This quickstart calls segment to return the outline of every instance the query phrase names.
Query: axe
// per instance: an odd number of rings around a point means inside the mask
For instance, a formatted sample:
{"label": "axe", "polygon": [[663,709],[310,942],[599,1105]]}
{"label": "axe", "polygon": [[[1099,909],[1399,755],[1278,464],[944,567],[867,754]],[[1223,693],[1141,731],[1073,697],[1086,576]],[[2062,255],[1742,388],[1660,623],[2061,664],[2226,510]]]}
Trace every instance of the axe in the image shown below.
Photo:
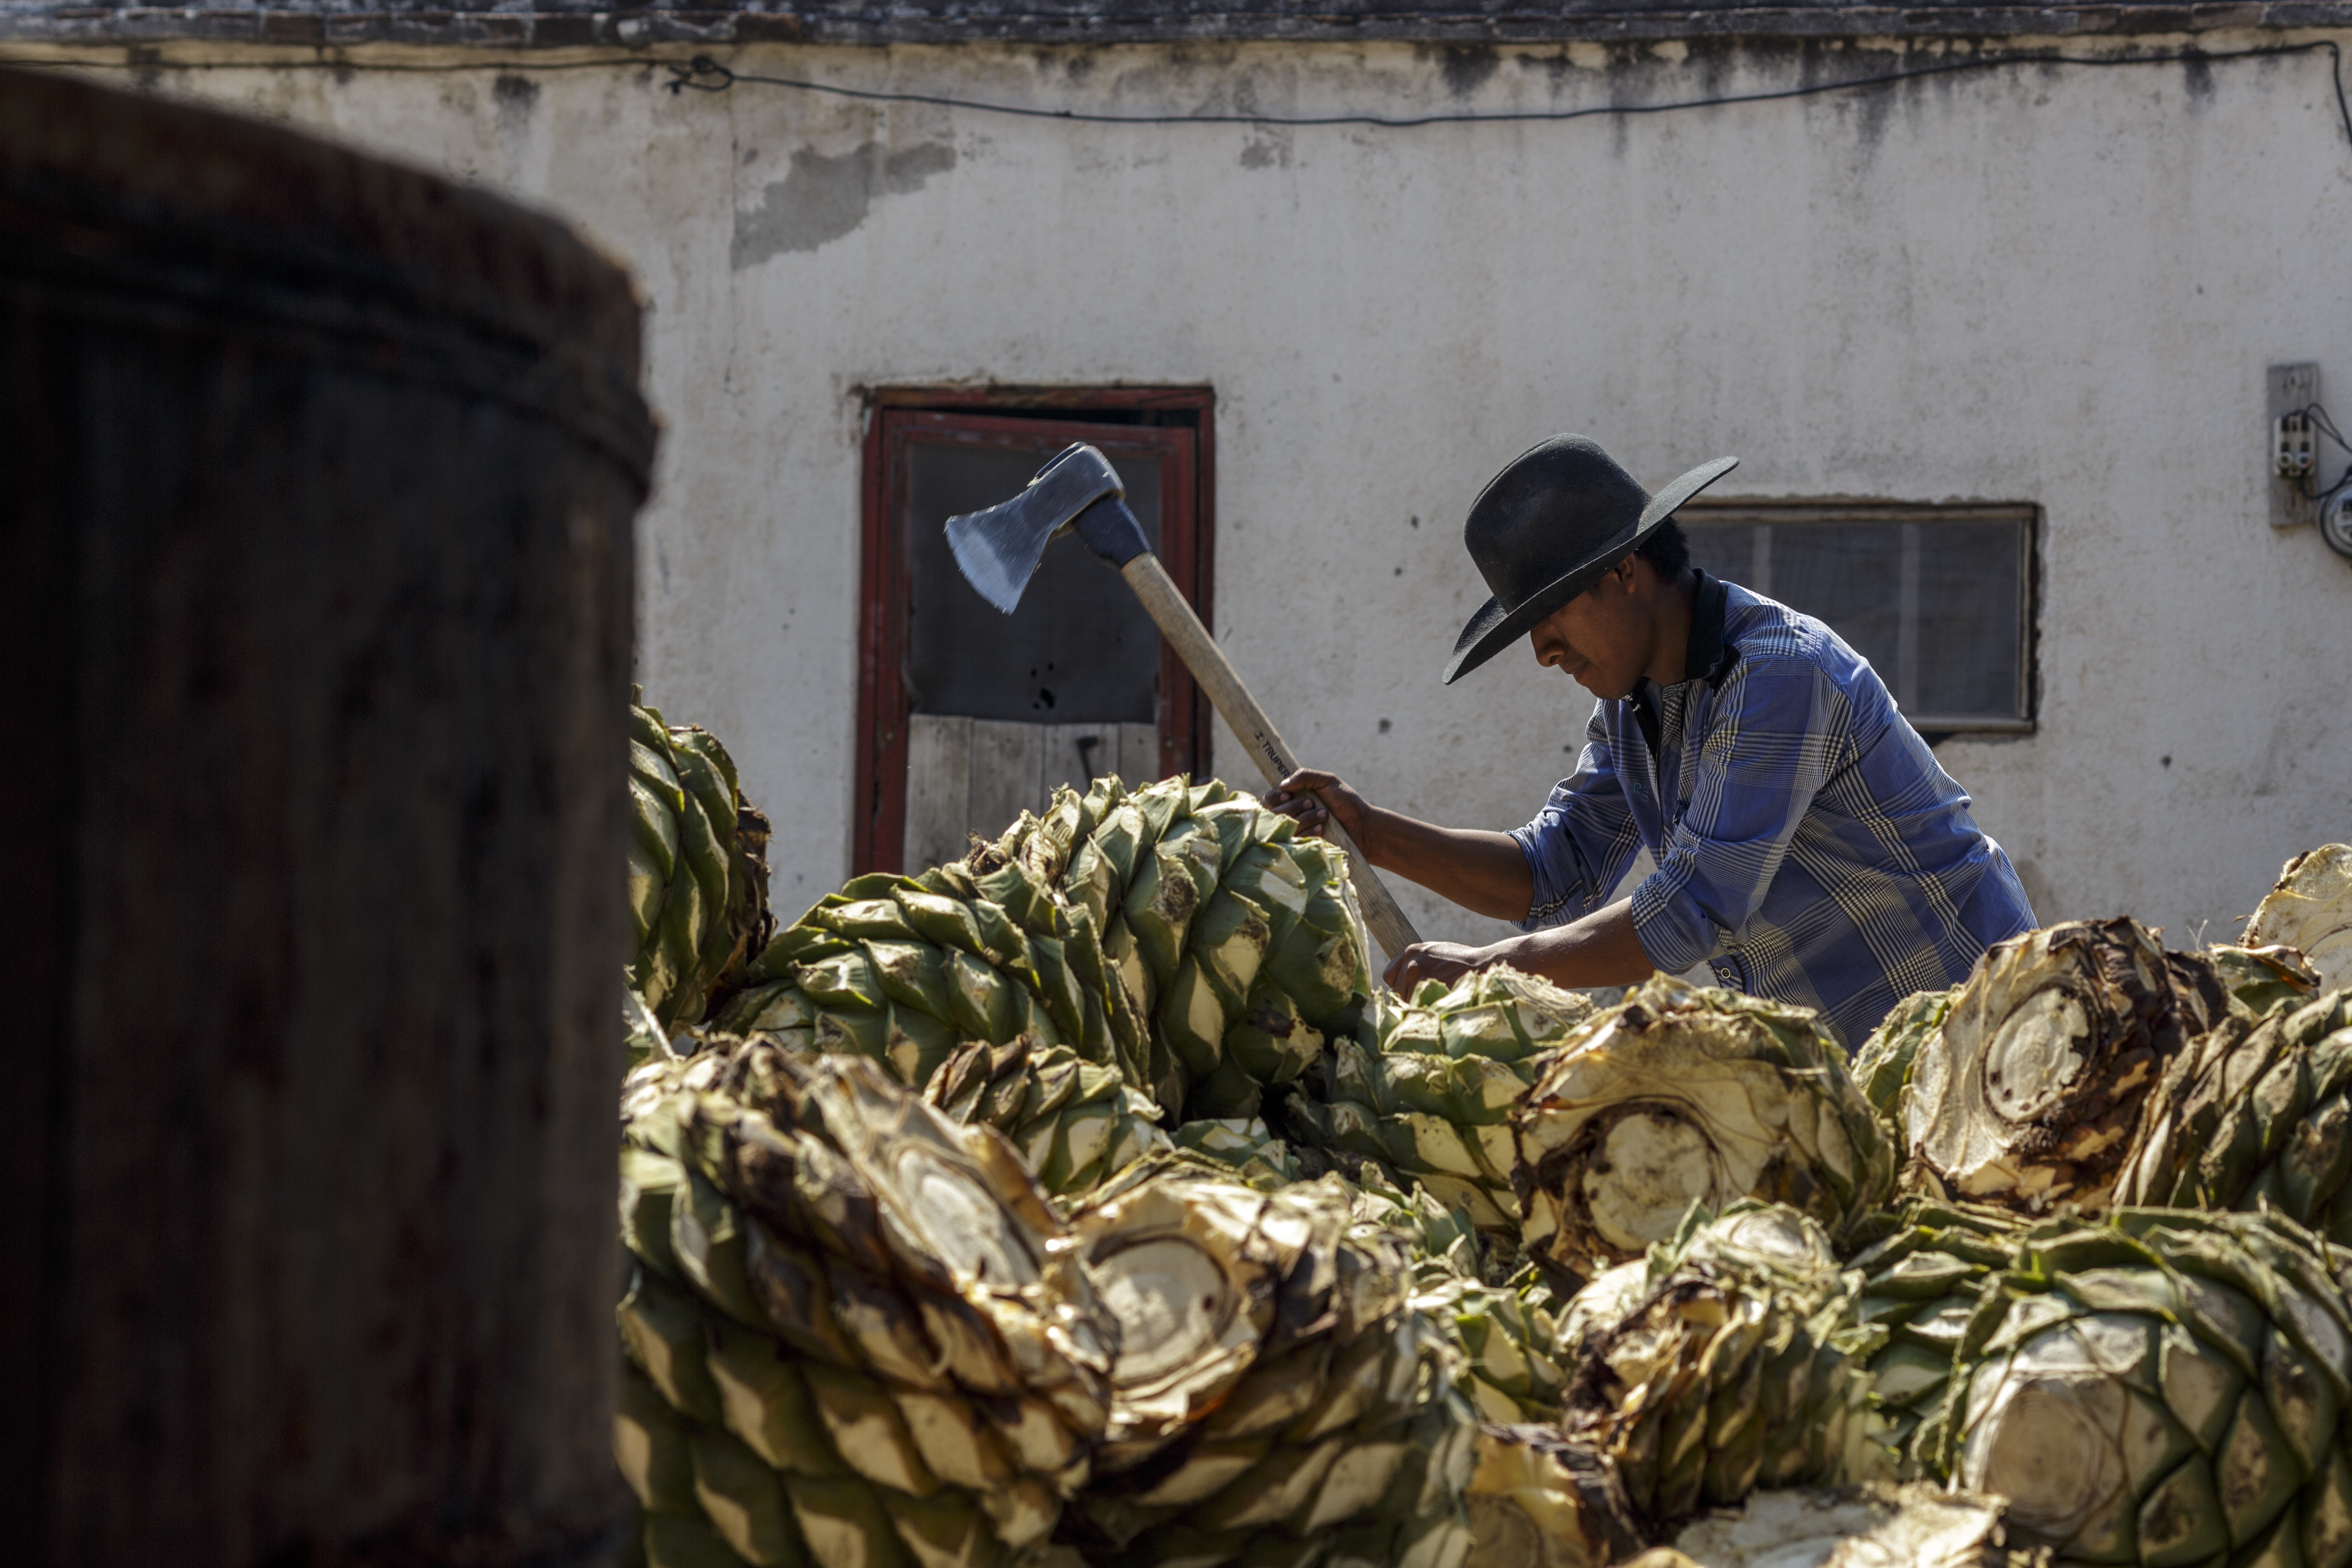
{"label": "axe", "polygon": [[[1020,495],[995,507],[948,519],[944,531],[957,563],[974,589],[1001,613],[1013,613],[1049,542],[1071,530],[1097,555],[1119,572],[1270,784],[1277,784],[1299,766],[1293,753],[1150,550],[1136,519],[1124,501],[1124,486],[1104,455],[1091,445],[1073,444],[1050,459]],[[1391,959],[1420,939],[1371,865],[1332,816],[1322,831],[1350,855],[1357,890],[1368,927]]]}

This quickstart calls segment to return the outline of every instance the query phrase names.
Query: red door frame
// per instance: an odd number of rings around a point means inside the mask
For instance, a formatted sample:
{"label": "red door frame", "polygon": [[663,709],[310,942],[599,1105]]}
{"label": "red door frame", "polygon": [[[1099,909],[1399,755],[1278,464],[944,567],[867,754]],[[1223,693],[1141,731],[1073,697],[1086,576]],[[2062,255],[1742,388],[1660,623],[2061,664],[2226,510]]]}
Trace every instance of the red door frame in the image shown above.
{"label": "red door frame", "polygon": [[[1090,439],[1116,462],[1121,451],[1149,451],[1163,458],[1160,558],[1171,577],[1212,630],[1213,565],[1213,393],[1206,387],[1017,390],[891,389],[877,394],[869,411],[864,454],[856,756],[853,818],[853,874],[902,868],[908,697],[904,678],[910,543],[899,516],[908,448],[916,442],[1038,436],[1042,459],[1072,438]],[[1208,758],[1211,710],[1189,671],[1162,642],[1159,719],[1162,773],[1198,772]],[[1197,426],[1094,424],[1088,414],[1112,410],[1181,410],[1193,412]],[[1085,426],[1082,433],[1057,434],[1069,426]]]}

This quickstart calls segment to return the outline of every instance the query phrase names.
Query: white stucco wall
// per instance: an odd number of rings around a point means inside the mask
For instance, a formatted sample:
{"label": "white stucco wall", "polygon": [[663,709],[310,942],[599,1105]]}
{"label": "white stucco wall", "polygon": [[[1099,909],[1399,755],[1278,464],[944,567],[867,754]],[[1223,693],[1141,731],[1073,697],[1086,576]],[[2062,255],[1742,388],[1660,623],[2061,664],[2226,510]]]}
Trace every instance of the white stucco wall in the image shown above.
{"label": "white stucco wall", "polygon": [[[1564,768],[1590,700],[1517,655],[1449,691],[1436,672],[1482,589],[1458,544],[1461,512],[1492,469],[1548,432],[1593,434],[1652,485],[1718,452],[1745,458],[1725,490],[1745,496],[2027,500],[2045,508],[2037,736],[1941,747],[2048,919],[2131,911],[2186,939],[2231,931],[2290,852],[2352,832],[2352,563],[2265,521],[2263,366],[2315,359],[2352,423],[2352,163],[2320,58],[2102,70],[2021,68],[1873,92],[1617,121],[1422,128],[1107,127],[843,100],[758,86],[672,95],[656,67],[392,72],[366,65],[465,63],[446,53],[362,55],[362,68],[100,71],[250,108],[491,184],[564,212],[634,267],[650,300],[651,393],[667,421],[657,493],[642,526],[642,671],[651,700],[723,735],[773,818],[777,902],[811,900],[845,872],[852,752],[862,388],[899,383],[1208,383],[1217,391],[1217,629],[1293,742],[1391,805],[1458,823],[1516,826]],[[1782,87],[1826,68],[1819,49],[1612,56],[1592,46],[1450,55],[1408,47],[1265,45],[1223,48],[742,49],[736,70],[1027,104],[1125,111],[1498,110]],[[1409,895],[1425,934],[1469,937],[1486,923]],[[2279,41],[2205,34],[2206,49]]]}

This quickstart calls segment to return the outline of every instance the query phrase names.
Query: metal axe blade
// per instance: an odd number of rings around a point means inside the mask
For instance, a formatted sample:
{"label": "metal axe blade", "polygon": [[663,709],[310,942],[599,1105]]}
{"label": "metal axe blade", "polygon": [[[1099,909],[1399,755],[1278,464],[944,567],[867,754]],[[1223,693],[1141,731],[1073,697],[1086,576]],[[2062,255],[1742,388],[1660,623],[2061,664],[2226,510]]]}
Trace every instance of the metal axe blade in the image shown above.
{"label": "metal axe blade", "polygon": [[[981,511],[950,517],[945,525],[946,538],[958,566],[972,587],[995,608],[1008,616],[1014,611],[1049,542],[1076,520],[1108,498],[1124,513],[1123,483],[1101,452],[1088,444],[1073,444],[1053,458],[1015,498]],[[1133,528],[1133,551],[1110,563],[1118,566],[1146,548],[1139,528]]]}

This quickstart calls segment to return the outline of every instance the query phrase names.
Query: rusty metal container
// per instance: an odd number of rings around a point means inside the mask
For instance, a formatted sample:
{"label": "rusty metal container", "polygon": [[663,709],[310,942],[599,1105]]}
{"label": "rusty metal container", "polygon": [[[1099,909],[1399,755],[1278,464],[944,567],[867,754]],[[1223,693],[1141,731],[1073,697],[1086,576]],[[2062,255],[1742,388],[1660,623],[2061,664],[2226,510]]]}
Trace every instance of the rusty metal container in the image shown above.
{"label": "rusty metal container", "polygon": [[9,1042],[0,1309],[0,1506],[13,1562],[58,1564],[564,1563],[617,1552],[626,1497],[611,1472],[614,1146],[633,517],[646,490],[655,431],[637,390],[640,312],[626,275],[554,221],[455,184],[271,127],[47,77],[0,72],[0,1036]]}

